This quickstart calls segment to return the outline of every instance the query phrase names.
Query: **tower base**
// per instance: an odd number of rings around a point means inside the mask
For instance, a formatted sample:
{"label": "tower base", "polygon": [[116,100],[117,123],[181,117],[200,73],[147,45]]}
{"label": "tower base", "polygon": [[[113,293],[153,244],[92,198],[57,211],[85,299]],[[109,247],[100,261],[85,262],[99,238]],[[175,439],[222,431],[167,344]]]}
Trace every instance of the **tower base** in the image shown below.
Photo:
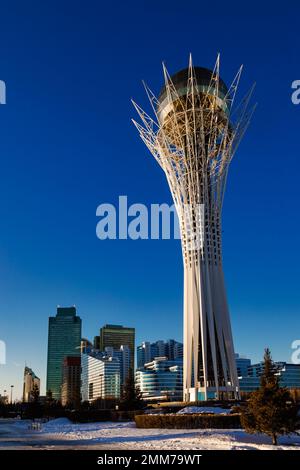
{"label": "tower base", "polygon": [[194,402],[212,400],[230,400],[239,399],[239,393],[238,389],[234,389],[234,387],[219,387],[218,392],[215,387],[204,388],[204,387],[197,388],[193,387],[188,389],[184,391],[184,402]]}

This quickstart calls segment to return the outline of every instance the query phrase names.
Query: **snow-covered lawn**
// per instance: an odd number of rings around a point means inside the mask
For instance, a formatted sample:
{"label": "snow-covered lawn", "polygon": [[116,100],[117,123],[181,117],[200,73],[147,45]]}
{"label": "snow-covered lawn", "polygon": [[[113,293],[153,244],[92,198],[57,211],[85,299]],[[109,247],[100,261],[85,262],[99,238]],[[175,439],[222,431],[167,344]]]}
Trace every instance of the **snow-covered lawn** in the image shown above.
{"label": "snow-covered lawn", "polygon": [[[197,450],[263,450],[274,449],[268,437],[260,435],[250,435],[241,430],[198,430],[166,429],[137,429],[134,423],[122,423],[110,422],[82,424],[73,424],[65,418],[61,418],[42,424],[42,431],[32,431],[28,429],[29,421],[16,421],[5,424],[0,419],[0,449],[15,448],[42,448],[46,449],[61,448],[100,449],[136,449]],[[286,450],[300,450],[300,436],[280,437],[277,449]]]}

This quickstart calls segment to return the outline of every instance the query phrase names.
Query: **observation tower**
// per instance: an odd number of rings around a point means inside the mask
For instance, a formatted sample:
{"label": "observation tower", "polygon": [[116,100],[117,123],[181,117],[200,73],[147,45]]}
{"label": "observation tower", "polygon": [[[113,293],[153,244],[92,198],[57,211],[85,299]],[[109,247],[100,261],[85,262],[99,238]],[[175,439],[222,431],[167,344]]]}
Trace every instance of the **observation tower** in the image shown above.
{"label": "observation tower", "polygon": [[228,88],[219,75],[219,55],[213,70],[194,66],[190,55],[188,68],[181,70],[171,77],[163,65],[164,85],[157,99],[148,86],[144,85],[152,108],[153,118],[144,112],[134,101],[133,104],[143,124],[133,121],[139,132],[141,138],[165,173],[178,215],[180,227],[184,272],[184,401],[194,401],[212,399],[228,399],[239,398],[239,389],[232,334],[222,267],[221,214],[229,164],[248,125],[255,106],[249,106],[253,86],[235,110],[233,106],[242,70],[241,66],[231,85]]}

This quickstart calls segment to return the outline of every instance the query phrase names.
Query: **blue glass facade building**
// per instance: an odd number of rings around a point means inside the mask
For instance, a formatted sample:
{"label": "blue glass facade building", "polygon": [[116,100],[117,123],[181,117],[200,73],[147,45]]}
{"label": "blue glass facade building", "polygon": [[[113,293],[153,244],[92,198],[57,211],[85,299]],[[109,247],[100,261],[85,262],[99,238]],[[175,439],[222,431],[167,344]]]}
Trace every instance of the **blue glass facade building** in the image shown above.
{"label": "blue glass facade building", "polygon": [[147,342],[140,343],[142,344],[137,347],[137,368],[142,368],[147,363],[154,360],[157,357],[166,357],[171,360],[183,359],[183,344],[173,339],[171,339],[167,341],[160,340],[153,343]]}
{"label": "blue glass facade building", "polygon": [[63,361],[66,356],[80,356],[81,332],[82,323],[80,317],[76,315],[76,307],[68,307],[64,308],[58,307],[56,317],[49,317],[48,342],[47,373],[47,378],[46,391],[51,391],[53,399],[60,400],[63,375]]}
{"label": "blue glass facade building", "polygon": [[183,397],[183,363],[182,359],[174,360],[170,360],[166,357],[157,357],[156,359],[144,365],[144,368],[141,368],[136,371],[136,384],[141,391],[142,397],[145,401],[181,401]]}
{"label": "blue glass facade building", "polygon": [[[296,364],[288,363],[281,361],[279,361],[274,363],[277,369],[277,373],[279,377],[279,382],[281,387],[286,387],[290,390],[300,390],[300,364]],[[240,391],[246,393],[251,392],[259,388],[260,384],[260,378],[263,372],[264,366],[262,362],[255,364],[250,364],[247,368],[247,374],[245,371],[239,378]]]}

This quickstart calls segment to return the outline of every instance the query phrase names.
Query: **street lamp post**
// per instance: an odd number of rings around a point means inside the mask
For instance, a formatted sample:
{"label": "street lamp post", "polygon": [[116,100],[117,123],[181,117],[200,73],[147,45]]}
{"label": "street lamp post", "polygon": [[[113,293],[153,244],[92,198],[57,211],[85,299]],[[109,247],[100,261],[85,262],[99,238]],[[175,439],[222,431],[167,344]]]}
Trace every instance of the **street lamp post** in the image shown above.
{"label": "street lamp post", "polygon": [[12,398],[13,400],[13,391],[14,385],[11,385],[11,395],[10,399],[11,405],[13,403]]}

